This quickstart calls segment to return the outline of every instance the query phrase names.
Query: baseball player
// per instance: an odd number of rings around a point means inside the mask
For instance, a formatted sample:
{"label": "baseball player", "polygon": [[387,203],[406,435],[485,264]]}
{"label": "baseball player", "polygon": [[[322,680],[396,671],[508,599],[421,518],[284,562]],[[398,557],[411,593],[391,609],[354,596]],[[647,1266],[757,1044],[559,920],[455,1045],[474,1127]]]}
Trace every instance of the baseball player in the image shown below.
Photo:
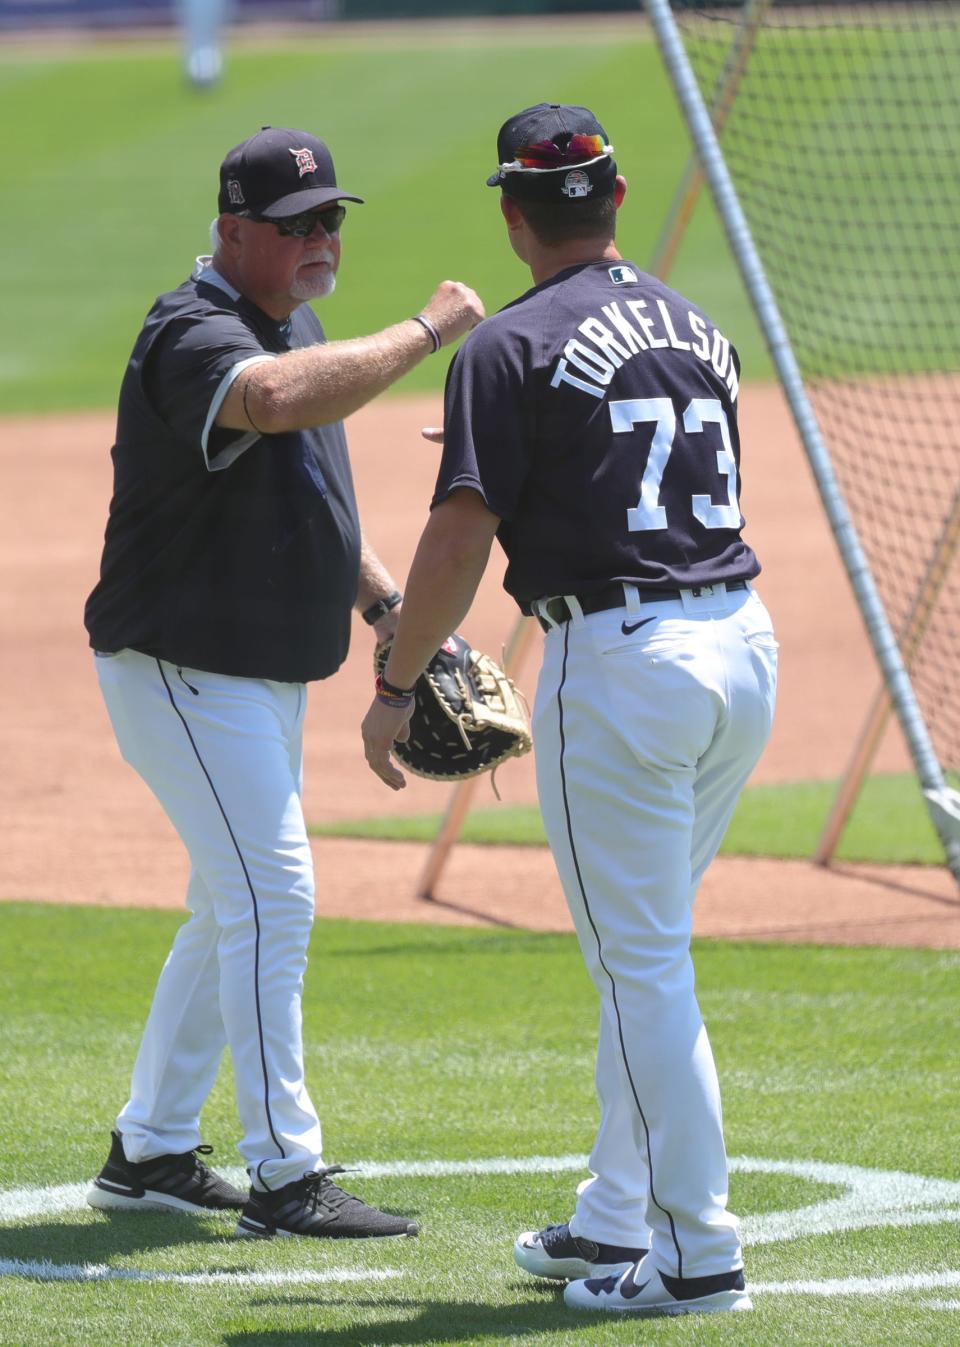
{"label": "baseball player", "polygon": [[180,21],[184,72],[188,83],[195,89],[201,91],[212,88],[220,80],[223,70],[222,32],[232,6],[229,0],[177,0],[176,10]]}
{"label": "baseball player", "polygon": [[[308,681],[332,675],[347,654],[352,607],[359,609],[381,643],[393,634],[401,601],[395,585],[361,535],[342,419],[483,317],[479,298],[460,282],[444,281],[420,314],[365,338],[328,344],[308,302],[334,291],[346,205],[362,200],[338,186],[328,146],[303,131],[266,127],[230,151],[222,163],[213,256],[201,257],[190,279],[152,305],[130,359],[120,393],[112,496],[99,582],[86,603],[86,622],[101,687],[122,754],[157,796],[190,853],[189,912],[163,969],[106,1164],[87,1194],[90,1205],[102,1209],[160,1206],[186,1210],[237,1209],[239,1235],[384,1236],[417,1234],[415,1222],[370,1207],[335,1184],[323,1159],[320,1124],[304,1082],[300,997],[314,909],[314,876],[301,804],[302,733]],[[232,1056],[250,1192],[236,1191],[205,1165],[199,1118],[227,1044]]]}
{"label": "baseball player", "polygon": [[696,999],[690,952],[692,900],[771,728],[777,649],[769,616],[752,585],[760,565],[741,535],[737,356],[726,335],[696,306],[621,256],[614,242],[616,214],[628,191],[603,128],[586,108],[541,104],[513,116],[500,130],[495,186],[512,249],[530,269],[534,286],[472,333],[451,364],[445,396],[444,447],[432,511],[416,552],[394,643],[363,728],[368,763],[394,789],[405,783],[390,757],[391,742],[404,733],[411,688],[433,650],[468,610],[496,535],[507,557],[505,588],[546,632],[533,718],[539,798],[547,835],[601,1008],[596,1080],[602,1114],[589,1169],[569,1221],[519,1235],[514,1253],[520,1267],[536,1276],[568,1280],[564,1301],[577,1309],[653,1313],[749,1309],[736,1221],[727,1209],[727,1173],[716,1070]]}

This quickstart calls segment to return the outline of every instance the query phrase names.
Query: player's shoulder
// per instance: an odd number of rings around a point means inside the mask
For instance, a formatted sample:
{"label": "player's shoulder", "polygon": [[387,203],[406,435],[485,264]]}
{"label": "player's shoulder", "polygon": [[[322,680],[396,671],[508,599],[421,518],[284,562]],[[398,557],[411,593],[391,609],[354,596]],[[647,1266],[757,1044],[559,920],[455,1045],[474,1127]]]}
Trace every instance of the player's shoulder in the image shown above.
{"label": "player's shoulder", "polygon": [[168,320],[177,319],[195,320],[218,315],[236,315],[238,311],[238,300],[233,295],[193,274],[185,279],[180,285],[157,296],[150,310],[151,316]]}
{"label": "player's shoulder", "polygon": [[457,358],[461,364],[476,361],[488,361],[493,358],[503,359],[509,357],[511,353],[520,354],[529,342],[530,334],[535,330],[533,325],[525,321],[525,314],[517,308],[515,302],[483,319],[465,338],[457,353]]}
{"label": "player's shoulder", "polygon": [[607,302],[618,297],[651,300],[661,299],[671,304],[688,307],[700,312],[699,307],[685,295],[669,286],[665,281],[626,258],[600,260],[583,266],[570,276],[564,288],[565,297],[575,303],[585,292]]}
{"label": "player's shoulder", "polygon": [[645,271],[631,260],[622,258],[605,258],[567,268],[528,291],[496,315],[514,328],[545,332],[550,323],[567,324],[579,315],[598,312],[602,308],[620,301],[626,304],[632,301],[642,306],[655,306],[659,301],[671,309],[691,310],[709,321],[698,305],[657,277]]}
{"label": "player's shoulder", "polygon": [[472,356],[488,356],[497,351],[522,350],[541,337],[544,318],[553,301],[544,284],[530,288],[484,319],[467,337],[461,348]]}
{"label": "player's shoulder", "polygon": [[[670,286],[662,279],[641,269],[629,260],[622,259],[591,268],[595,296],[592,311],[598,313],[596,297],[600,297],[605,316],[626,316],[645,326],[648,319],[653,321],[657,345],[667,344],[680,350],[688,349],[680,334],[688,331],[688,340],[700,352],[705,341],[709,347],[716,341],[724,349],[729,348],[739,369],[739,356],[715,319],[688,295]],[[671,332],[680,340],[671,340]]]}
{"label": "player's shoulder", "polygon": [[603,275],[598,277],[601,287],[607,289],[612,299],[620,295],[627,299],[641,299],[649,303],[661,302],[671,311],[691,312],[708,324],[713,325],[713,321],[700,305],[684,293],[668,285],[665,280],[651,273],[644,271],[631,261],[622,259],[594,269]]}
{"label": "player's shoulder", "polygon": [[149,350],[153,368],[159,377],[168,356],[176,361],[200,354],[205,358],[215,350],[253,351],[264,348],[265,340],[255,313],[239,294],[209,283],[194,273],[177,287],[158,296],[144,322],[138,344],[144,353]]}

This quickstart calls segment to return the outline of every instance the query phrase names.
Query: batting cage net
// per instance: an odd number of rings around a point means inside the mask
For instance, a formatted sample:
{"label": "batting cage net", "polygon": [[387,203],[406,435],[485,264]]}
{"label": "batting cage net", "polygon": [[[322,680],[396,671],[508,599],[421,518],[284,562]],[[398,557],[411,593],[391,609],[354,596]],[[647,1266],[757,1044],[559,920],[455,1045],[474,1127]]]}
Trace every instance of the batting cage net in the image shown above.
{"label": "batting cage net", "polygon": [[960,771],[960,191],[960,3],[891,3],[795,4],[758,0],[710,5],[674,0],[673,12],[789,337],[838,479],[897,640],[941,766],[955,785]]}

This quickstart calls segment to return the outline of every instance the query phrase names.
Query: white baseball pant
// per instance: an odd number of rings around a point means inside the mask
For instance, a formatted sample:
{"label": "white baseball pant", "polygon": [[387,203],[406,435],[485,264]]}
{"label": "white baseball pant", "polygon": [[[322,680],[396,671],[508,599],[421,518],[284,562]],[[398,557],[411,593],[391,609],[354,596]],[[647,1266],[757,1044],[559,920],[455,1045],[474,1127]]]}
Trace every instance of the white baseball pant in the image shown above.
{"label": "white baseball pant", "polygon": [[182,30],[182,39],[186,69],[191,80],[200,85],[215,83],[221,74],[223,66],[222,43],[224,26],[233,7],[229,0],[177,0],[177,8]]}
{"label": "white baseball pant", "polygon": [[304,685],[230,677],[184,668],[129,650],[95,658],[98,677],[122,755],[153,791],[188,849],[192,868],[186,900],[191,917],[179,930],[158,983],[133,1072],[130,1098],[117,1120],[127,1158],[136,1163],[161,1154],[186,1152],[201,1142],[199,1114],[214,1082],[225,1045],[230,1045],[243,1138],[238,1146],[255,1186],[274,1190],[322,1165],[321,1128],[304,1083],[301,1001],[308,942],[314,916],[313,866],[301,805],[303,720],[307,695]]}
{"label": "white baseball pant", "polygon": [[697,1277],[732,1271],[743,1264],[735,1217],[726,1208],[728,1188],[719,1088],[713,1057],[695,994],[691,955],[692,905],[700,880],[720,845],[735,803],[769,736],[775,702],[777,650],[769,615],[754,591],[708,587],[682,591],[680,599],[641,604],[629,587],[624,608],[584,616],[575,599],[567,599],[574,616],[547,632],[533,718],[538,788],[545,827],[586,963],[602,1001],[596,1075],[601,1118],[590,1160],[591,1177],[580,1186],[571,1231],[599,1242],[650,1248],[653,1265],[672,1276]]}

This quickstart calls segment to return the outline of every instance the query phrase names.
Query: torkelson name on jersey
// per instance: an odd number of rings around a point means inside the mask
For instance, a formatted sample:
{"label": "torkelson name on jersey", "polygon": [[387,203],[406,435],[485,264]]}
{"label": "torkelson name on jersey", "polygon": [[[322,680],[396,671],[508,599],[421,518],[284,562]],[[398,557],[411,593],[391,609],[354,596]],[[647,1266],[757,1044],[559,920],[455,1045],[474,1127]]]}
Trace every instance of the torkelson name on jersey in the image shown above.
{"label": "torkelson name on jersey", "polygon": [[718,377],[724,380],[732,401],[736,400],[739,384],[729,342],[718,329],[707,324],[701,316],[690,310],[685,314],[689,339],[679,334],[664,300],[656,300],[659,319],[651,313],[645,300],[626,299],[623,304],[631,316],[626,315],[616,301],[601,307],[606,322],[592,315],[579,324],[577,330],[585,340],[572,336],[566,343],[551,380],[552,387],[568,384],[597,398],[602,398],[616,370],[637,354],[661,347],[690,352],[711,365]]}

